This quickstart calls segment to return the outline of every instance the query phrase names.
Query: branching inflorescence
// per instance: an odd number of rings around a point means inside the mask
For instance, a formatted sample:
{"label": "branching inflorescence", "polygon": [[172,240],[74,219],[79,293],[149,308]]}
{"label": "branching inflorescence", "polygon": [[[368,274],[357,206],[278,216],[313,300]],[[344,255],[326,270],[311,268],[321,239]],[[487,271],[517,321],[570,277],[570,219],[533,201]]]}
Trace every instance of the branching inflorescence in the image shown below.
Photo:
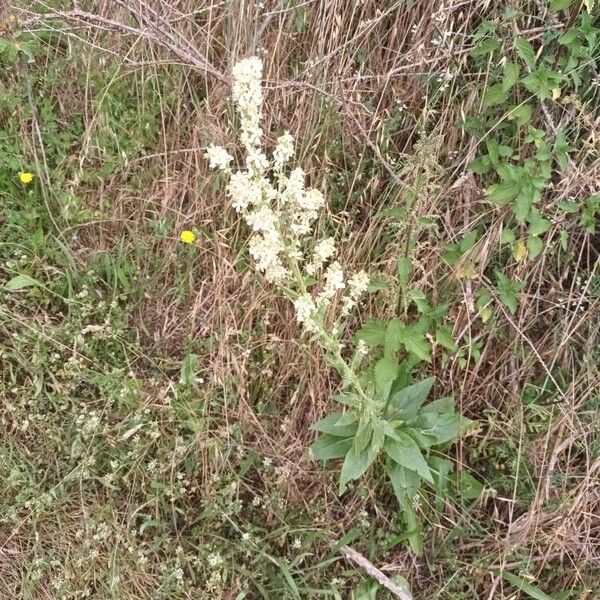
{"label": "branching inflorescence", "polygon": [[[249,241],[249,250],[258,272],[275,285],[294,303],[297,319],[307,332],[313,333],[324,346],[335,355],[342,349],[339,339],[344,319],[348,317],[369,286],[369,277],[365,271],[360,271],[347,277],[339,261],[335,259],[337,252],[334,238],[330,237],[314,242],[313,226],[325,204],[325,199],[320,190],[306,186],[306,173],[299,167],[286,170],[294,153],[294,138],[288,131],[280,136],[269,160],[262,147],[263,132],[260,125],[263,98],[262,89],[262,61],[255,56],[238,62],[234,67],[232,96],[240,119],[240,138],[245,150],[245,169],[233,170],[231,166],[234,159],[224,148],[210,144],[205,155],[211,167],[219,170],[228,176],[227,192],[233,207],[243,218],[252,231]],[[325,317],[335,300],[341,293],[341,302],[337,305],[337,318],[331,326],[325,327]],[[348,375],[347,370],[339,365],[343,375]]]}

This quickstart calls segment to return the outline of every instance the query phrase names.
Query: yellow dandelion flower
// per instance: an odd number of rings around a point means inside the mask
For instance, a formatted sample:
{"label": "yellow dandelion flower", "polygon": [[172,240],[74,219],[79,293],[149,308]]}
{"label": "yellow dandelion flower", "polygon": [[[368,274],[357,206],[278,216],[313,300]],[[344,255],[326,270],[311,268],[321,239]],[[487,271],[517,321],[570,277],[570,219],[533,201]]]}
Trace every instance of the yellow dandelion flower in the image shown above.
{"label": "yellow dandelion flower", "polygon": [[183,230],[180,235],[180,241],[187,244],[193,244],[196,240],[196,236],[193,231],[187,230]]}
{"label": "yellow dandelion flower", "polygon": [[20,181],[24,184],[28,184],[32,182],[34,176],[32,173],[28,172],[19,172],[19,177]]}

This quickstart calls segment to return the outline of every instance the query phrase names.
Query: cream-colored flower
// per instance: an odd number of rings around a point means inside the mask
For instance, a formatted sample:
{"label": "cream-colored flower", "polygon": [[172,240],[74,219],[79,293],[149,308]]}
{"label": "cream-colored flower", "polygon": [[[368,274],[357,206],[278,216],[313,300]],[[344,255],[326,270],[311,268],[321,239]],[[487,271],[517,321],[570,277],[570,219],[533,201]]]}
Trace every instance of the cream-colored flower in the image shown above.
{"label": "cream-colored flower", "polygon": [[233,157],[222,147],[210,144],[207,149],[204,155],[208,161],[210,168],[222,170],[228,169],[229,165],[233,160]]}
{"label": "cream-colored flower", "polygon": [[339,290],[343,290],[345,287],[345,283],[343,270],[339,262],[335,261],[329,265],[325,272],[325,284],[318,297],[318,301],[319,305],[327,305]]}
{"label": "cream-colored flower", "polygon": [[277,137],[277,144],[273,152],[273,165],[276,170],[281,170],[284,166],[294,154],[294,137],[287,131],[282,136]]}
{"label": "cream-colored flower", "polygon": [[321,241],[315,246],[311,262],[308,263],[305,267],[305,271],[310,275],[314,275],[326,262],[330,258],[336,254],[335,240],[332,236]]}
{"label": "cream-colored flower", "polygon": [[294,302],[294,306],[296,311],[296,317],[298,322],[304,325],[307,330],[311,331],[315,329],[314,315],[317,310],[317,308],[310,294],[306,293],[297,298]]}

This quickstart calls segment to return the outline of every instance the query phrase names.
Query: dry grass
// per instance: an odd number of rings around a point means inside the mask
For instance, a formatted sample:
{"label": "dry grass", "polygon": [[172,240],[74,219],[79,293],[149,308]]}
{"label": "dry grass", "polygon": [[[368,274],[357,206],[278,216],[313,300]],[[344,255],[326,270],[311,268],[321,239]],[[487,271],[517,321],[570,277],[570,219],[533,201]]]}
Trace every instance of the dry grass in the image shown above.
{"label": "dry grass", "polygon": [[[481,423],[477,434],[464,439],[454,450],[455,461],[486,481],[490,447],[508,447],[521,469],[534,468],[532,495],[523,500],[516,486],[467,508],[448,504],[430,530],[429,559],[416,560],[403,545],[371,558],[386,574],[401,573],[411,581],[416,598],[513,598],[515,591],[501,579],[501,570],[527,569],[549,593],[588,584],[600,558],[600,465],[597,436],[599,299],[594,297],[584,312],[561,308],[580,299],[575,277],[597,272],[599,239],[567,221],[574,262],[546,253],[531,262],[513,263],[507,273],[526,282],[517,314],[502,309],[491,326],[482,324],[474,309],[476,286],[496,291],[490,278],[506,214],[485,201],[482,184],[465,169],[477,150],[477,143],[457,126],[463,116],[479,112],[487,72],[473,72],[468,59],[470,36],[481,21],[502,12],[486,2],[375,1],[227,2],[97,0],[60,12],[53,3],[14,3],[12,33],[20,29],[40,35],[56,20],[66,23],[59,53],[73,57],[74,71],[87,70],[83,89],[67,72],[52,93],[64,114],[82,113],[85,126],[81,144],[63,160],[75,177],[63,183],[83,198],[92,215],[69,244],[72,259],[80,265],[117,246],[136,261],[137,281],[147,284],[126,318],[141,347],[130,363],[148,395],[148,408],[160,403],[150,379],[160,370],[167,382],[178,378],[180,359],[193,343],[202,369],[211,378],[194,401],[210,403],[222,397],[217,407],[200,409],[204,422],[189,449],[201,466],[197,490],[177,520],[181,540],[200,518],[193,508],[206,506],[218,488],[214,481],[234,464],[235,447],[271,460],[279,471],[258,473],[239,484],[237,495],[246,502],[277,487],[281,505],[292,514],[306,514],[306,527],[317,526],[329,542],[355,527],[358,512],[366,509],[380,530],[393,529],[394,504],[374,475],[346,498],[336,498],[332,472],[304,459],[313,423],[324,414],[337,383],[320,353],[302,341],[290,306],[243,266],[245,233],[201,155],[208,142],[229,143],[232,118],[227,75],[235,59],[256,53],[264,58],[266,69],[265,131],[271,135],[288,128],[298,141],[300,163],[331,203],[319,226],[347,240],[342,259],[349,265],[394,274],[395,262],[421,217],[434,217],[441,225],[438,231],[421,230],[412,253],[415,263],[411,283],[437,302],[449,302],[455,338],[479,342],[481,359],[466,366],[436,350],[431,366],[439,392],[455,394],[462,412]],[[98,135],[109,128],[101,108],[114,83],[126,79],[137,92],[140,106],[160,107],[157,143],[125,161],[115,173],[91,183],[76,178],[104,158]],[[92,499],[74,494],[54,521],[23,515],[21,528],[0,530],[0,577],[6,590],[16,590],[35,553],[30,530],[63,562],[78,545],[76,533]],[[565,107],[566,117],[582,134],[581,152],[571,156],[573,167],[548,196],[549,207],[560,199],[598,190],[597,116]],[[567,375],[547,406],[550,426],[532,442],[527,429],[529,414],[521,399],[525,383],[557,378],[557,371]],[[441,261],[441,249],[484,221],[486,229],[474,250],[477,277],[461,279]],[[201,244],[184,271],[174,237],[152,238],[150,224],[168,220],[174,232],[193,226],[202,232]],[[112,505],[103,519],[118,530],[144,503],[124,496],[124,506]],[[113,597],[150,598],[158,582],[141,571],[130,578],[131,589]],[[417,187],[408,222],[396,227],[374,216],[383,209],[402,206]],[[22,120],[23,142],[40,167],[45,162],[34,120]],[[396,303],[382,294],[368,303],[360,317],[394,315]],[[238,572],[221,594],[232,599],[248,585]],[[94,81],[95,71],[112,64],[110,82],[101,89]],[[52,591],[42,585],[22,598],[53,598]],[[437,92],[430,79],[449,73],[447,89]],[[278,510],[266,515],[265,529],[281,527]],[[546,246],[556,245],[563,223],[547,233]],[[326,544],[304,564],[317,564],[327,556]],[[398,102],[405,104],[404,118],[391,128]],[[451,590],[456,578],[465,579],[463,595]],[[540,23],[533,20],[526,35],[535,40]],[[436,559],[436,542],[445,549]],[[593,599],[597,590],[577,597]]]}

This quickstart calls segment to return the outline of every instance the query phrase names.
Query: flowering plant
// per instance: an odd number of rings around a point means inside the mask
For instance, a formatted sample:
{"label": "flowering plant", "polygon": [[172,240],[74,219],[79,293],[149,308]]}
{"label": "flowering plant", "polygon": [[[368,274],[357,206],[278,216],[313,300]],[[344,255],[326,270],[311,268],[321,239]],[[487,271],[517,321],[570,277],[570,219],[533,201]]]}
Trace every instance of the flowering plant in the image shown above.
{"label": "flowering plant", "polygon": [[[414,340],[417,330],[395,318],[386,325],[366,326],[358,332],[350,359],[341,338],[353,310],[368,289],[370,278],[364,270],[348,275],[336,258],[336,244],[332,237],[314,241],[313,226],[326,200],[318,189],[306,187],[306,175],[300,167],[287,169],[294,152],[294,139],[288,132],[279,137],[270,159],[262,148],[261,112],[262,106],[262,61],[255,56],[241,61],[234,66],[232,95],[240,121],[240,138],[245,151],[244,169],[232,169],[234,158],[226,149],[210,144],[205,154],[210,166],[228,176],[226,190],[233,206],[250,228],[249,251],[259,272],[294,304],[297,320],[306,332],[325,350],[328,361],[342,377],[342,392],[333,398],[348,408],[343,412],[330,414],[313,426],[321,435],[311,448],[314,457],[324,460],[344,458],[340,479],[340,494],[345,491],[348,483],[364,474],[383,449],[387,456],[386,469],[400,503],[405,522],[411,531],[409,539],[414,552],[421,552],[421,537],[414,505],[422,480],[442,488],[442,476],[450,472],[450,461],[427,454],[433,446],[447,444],[457,435],[462,422],[450,397],[423,406],[433,384],[433,377],[412,385],[410,372],[414,364],[428,355]],[[402,349],[408,356],[402,363],[396,359]]]}

